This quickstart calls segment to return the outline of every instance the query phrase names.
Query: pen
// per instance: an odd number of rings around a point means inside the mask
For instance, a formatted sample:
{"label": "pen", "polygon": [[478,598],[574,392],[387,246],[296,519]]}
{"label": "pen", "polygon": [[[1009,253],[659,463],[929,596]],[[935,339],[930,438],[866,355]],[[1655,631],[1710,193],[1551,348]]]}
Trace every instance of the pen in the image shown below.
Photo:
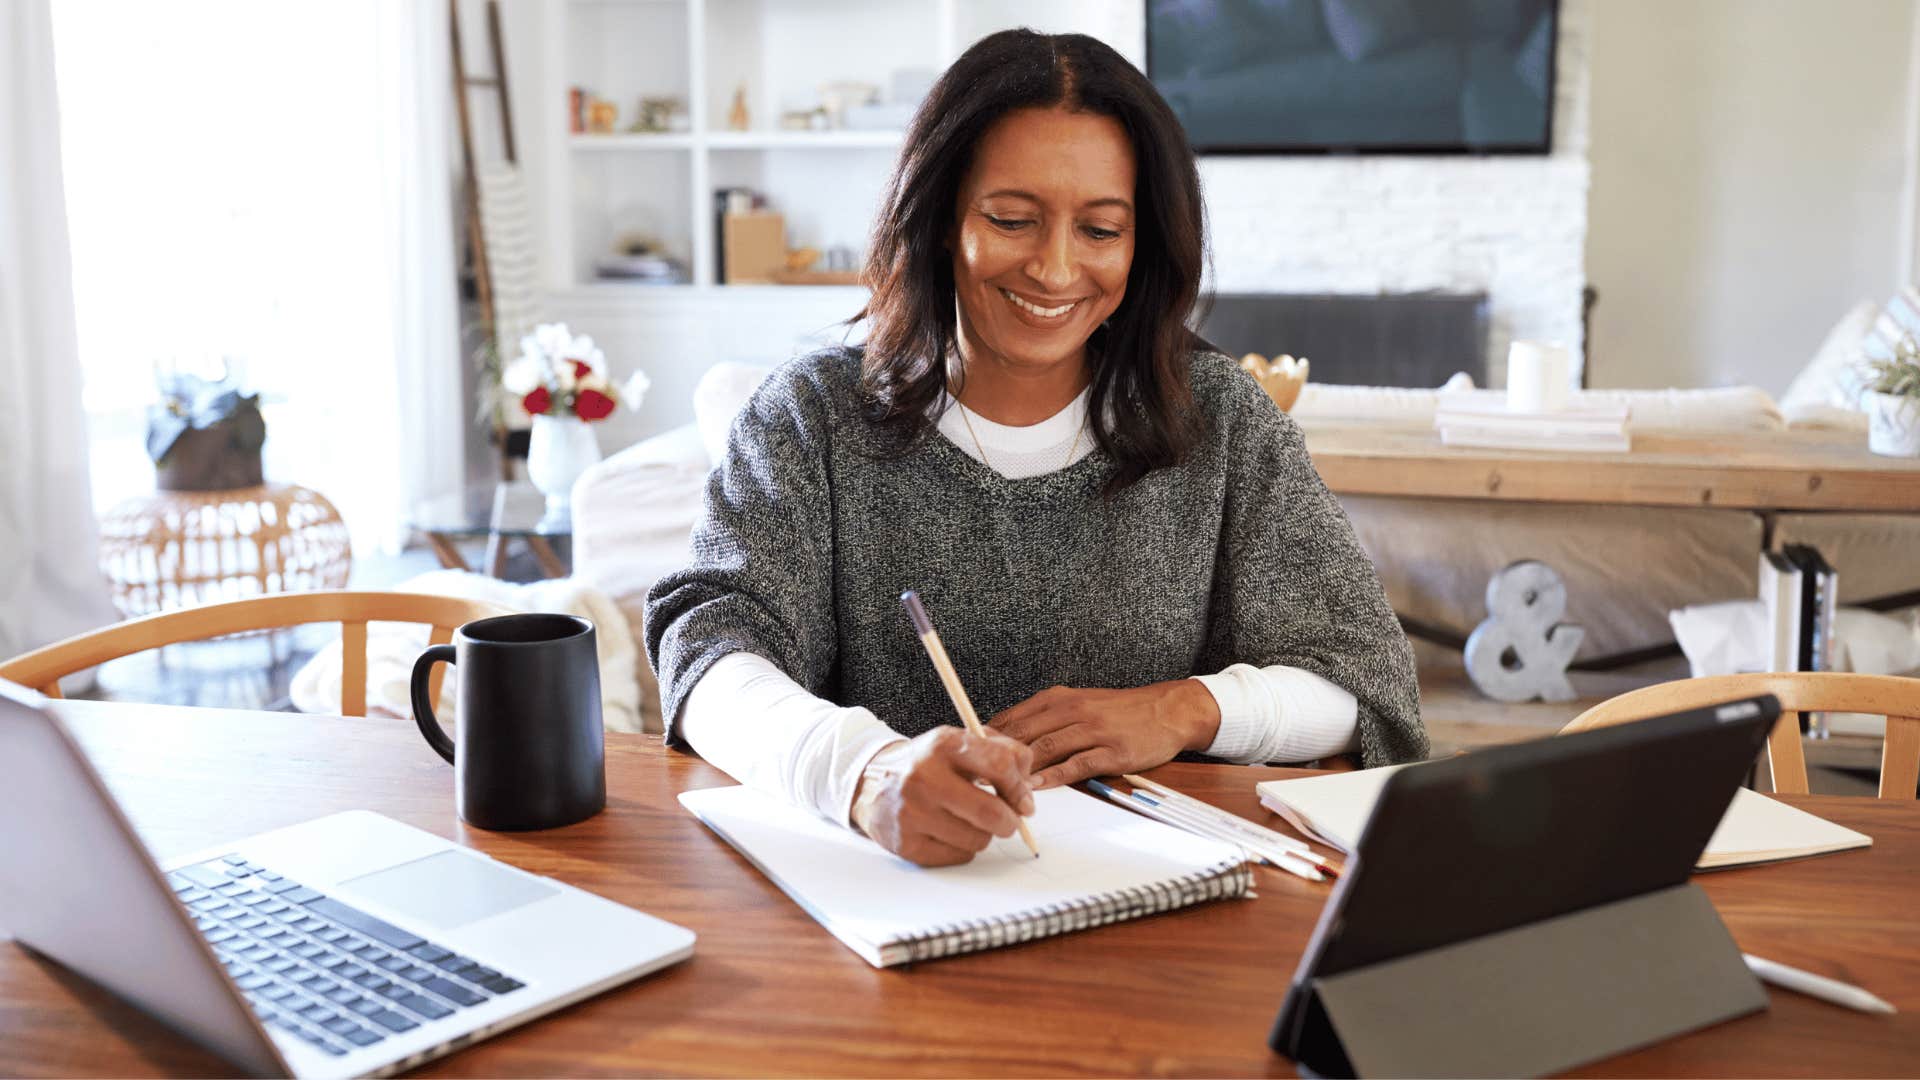
{"label": "pen", "polygon": [[1271,854],[1254,850],[1238,838],[1214,830],[1195,819],[1178,817],[1169,807],[1129,796],[1098,780],[1088,780],[1088,786],[1108,800],[1142,815],[1185,832],[1197,834],[1232,845],[1257,861],[1264,861],[1277,868],[1310,881],[1324,881],[1325,877],[1318,867],[1291,858],[1283,853]]}
{"label": "pen", "polygon": [[1148,790],[1161,800],[1184,806],[1234,832],[1265,845],[1296,853],[1297,857],[1326,869],[1333,870],[1333,863],[1314,852],[1304,843],[1284,834],[1265,828],[1229,812],[1143,777],[1133,774],[1126,774],[1122,777],[1135,788]]}
{"label": "pen", "polygon": [[1894,1006],[1861,988],[1841,981],[1821,976],[1749,954],[1742,953],[1743,959],[1752,973],[1769,983],[1858,1011],[1891,1014],[1897,1011]]}
{"label": "pen", "polygon": [[[908,590],[901,595],[901,601],[920,639],[935,667],[950,699],[969,733],[983,738],[986,733],[930,620],[916,591]],[[1035,857],[1039,856],[1036,843],[1024,819],[1017,819],[1017,828],[1020,836]]]}

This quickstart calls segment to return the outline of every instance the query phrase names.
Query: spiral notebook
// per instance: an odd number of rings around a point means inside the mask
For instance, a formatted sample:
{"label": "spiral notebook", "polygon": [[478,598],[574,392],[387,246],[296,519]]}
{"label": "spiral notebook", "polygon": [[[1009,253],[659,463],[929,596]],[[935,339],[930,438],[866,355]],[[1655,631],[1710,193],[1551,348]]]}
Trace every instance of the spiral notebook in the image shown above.
{"label": "spiral notebook", "polygon": [[928,869],[909,863],[855,833],[751,789],[735,786],[685,792],[679,800],[843,943],[878,968],[1015,944],[1249,893],[1253,877],[1239,848],[1177,830],[1066,788],[1036,792],[1036,813],[1028,820],[1042,856],[1036,860],[1017,838],[998,840],[966,865]]}

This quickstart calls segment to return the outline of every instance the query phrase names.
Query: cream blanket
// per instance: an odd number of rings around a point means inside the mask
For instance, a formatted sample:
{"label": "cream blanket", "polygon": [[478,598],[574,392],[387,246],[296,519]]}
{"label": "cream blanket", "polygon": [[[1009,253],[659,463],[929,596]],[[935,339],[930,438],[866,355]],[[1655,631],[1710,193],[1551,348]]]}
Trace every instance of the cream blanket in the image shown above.
{"label": "cream blanket", "polygon": [[[582,616],[596,625],[604,726],[612,731],[639,732],[641,691],[635,672],[638,661],[636,639],[625,615],[607,594],[572,578],[517,585],[466,571],[442,570],[424,574],[393,587],[399,591],[462,597],[485,601],[513,610],[550,612]],[[369,714],[411,717],[410,682],[413,663],[428,644],[429,627],[417,624],[373,623],[368,626],[367,700]],[[341,646],[337,639],[324,647],[292,678],[291,701],[302,712],[332,714],[340,712]],[[446,723],[452,721],[457,678],[444,678],[436,711]]]}

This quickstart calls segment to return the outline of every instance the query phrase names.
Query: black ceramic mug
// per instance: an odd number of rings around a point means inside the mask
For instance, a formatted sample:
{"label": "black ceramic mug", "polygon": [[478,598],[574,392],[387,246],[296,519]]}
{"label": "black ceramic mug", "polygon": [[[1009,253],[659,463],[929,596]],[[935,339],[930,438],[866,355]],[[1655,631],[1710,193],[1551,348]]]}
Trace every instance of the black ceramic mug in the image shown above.
{"label": "black ceramic mug", "polygon": [[[456,769],[456,805],[461,818],[478,827],[493,830],[528,830],[564,826],[590,817],[605,807],[604,744],[595,628],[589,620],[562,614],[526,613],[486,618],[465,624],[455,632],[453,644],[431,646],[416,660],[410,682],[415,720],[429,744]],[[456,742],[443,732],[433,712],[428,690],[431,668],[438,661],[456,665]]]}

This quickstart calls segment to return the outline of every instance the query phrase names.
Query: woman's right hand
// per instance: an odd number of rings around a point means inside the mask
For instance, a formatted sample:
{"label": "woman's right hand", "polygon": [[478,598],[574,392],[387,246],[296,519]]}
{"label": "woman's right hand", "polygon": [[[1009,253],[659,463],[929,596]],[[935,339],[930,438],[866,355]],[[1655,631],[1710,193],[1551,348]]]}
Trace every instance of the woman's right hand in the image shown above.
{"label": "woman's right hand", "polygon": [[[850,814],[854,827],[893,853],[925,867],[964,864],[996,837],[1009,837],[1016,831],[1017,817],[1032,814],[1034,805],[1029,781],[1033,755],[1026,745],[992,732],[976,737],[957,727],[945,726],[884,748],[868,764],[857,787]],[[981,788],[975,781],[988,781],[994,790]]]}

